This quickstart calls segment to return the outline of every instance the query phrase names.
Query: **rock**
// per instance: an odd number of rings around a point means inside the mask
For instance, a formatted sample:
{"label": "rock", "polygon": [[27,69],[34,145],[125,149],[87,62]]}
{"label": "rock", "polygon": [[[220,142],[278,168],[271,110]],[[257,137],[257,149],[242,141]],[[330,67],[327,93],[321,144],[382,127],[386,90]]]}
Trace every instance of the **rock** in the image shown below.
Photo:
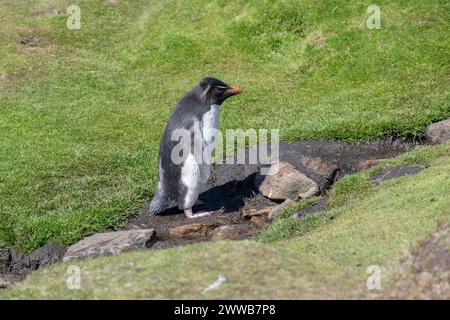
{"label": "rock", "polygon": [[274,219],[281,213],[286,209],[296,203],[293,201],[289,199],[288,199],[284,201],[284,202],[277,206],[271,208],[270,213],[269,211],[268,218],[270,219]]}
{"label": "rock", "polygon": [[370,159],[366,160],[362,160],[358,162],[357,166],[359,170],[364,170],[369,168],[370,167],[380,164],[384,159]]}
{"label": "rock", "polygon": [[217,227],[217,225],[211,224],[197,223],[192,224],[181,225],[173,227],[168,230],[168,234],[170,238],[181,239],[199,239],[207,237],[208,233],[212,230]]}
{"label": "rock", "polygon": [[426,133],[427,139],[431,142],[435,144],[442,144],[447,142],[450,141],[450,119],[448,119],[436,123],[430,124],[426,129]]}
{"label": "rock", "polygon": [[425,168],[414,166],[397,166],[393,167],[390,167],[385,169],[380,173],[373,176],[372,179],[375,183],[379,183],[383,181],[396,178],[415,174],[423,170]]}
{"label": "rock", "polygon": [[132,229],[134,230],[116,231],[112,232],[98,233],[85,238],[69,247],[64,257],[63,261],[85,259],[94,257],[116,255],[120,253],[132,250],[147,248],[151,246],[156,239],[156,234],[154,229]]}
{"label": "rock", "polygon": [[268,224],[269,223],[269,219],[265,216],[253,216],[251,217],[251,221],[257,228],[261,229],[265,228]]}
{"label": "rock", "polygon": [[306,176],[297,170],[291,165],[285,162],[279,162],[271,165],[268,175],[262,175],[258,174],[255,179],[255,186],[263,195],[270,199],[279,201],[288,199],[295,200],[299,198],[305,199],[313,196],[319,193],[319,188],[316,182]]}
{"label": "rock", "polygon": [[246,218],[250,219],[254,217],[260,217],[265,216],[271,218],[271,219],[275,217],[285,209],[295,203],[296,202],[289,199],[287,199],[282,203],[275,206],[271,206],[258,210],[247,210],[243,211],[243,215],[245,219]]}
{"label": "rock", "polygon": [[301,164],[306,167],[318,174],[330,180],[332,180],[334,176],[339,169],[340,168],[336,165],[332,163],[326,162],[324,159],[316,157],[311,157],[303,156],[300,161]]}
{"label": "rock", "polygon": [[219,227],[213,230],[211,240],[239,240],[243,239],[248,238],[253,235],[258,231],[257,229],[248,224],[236,224],[232,225],[227,225]]}
{"label": "rock", "polygon": [[273,207],[276,207],[274,206],[270,206],[272,207],[268,207],[261,209],[258,210],[251,208],[244,210],[243,211],[243,217],[246,218],[251,218],[255,216],[267,216],[270,212]]}
{"label": "rock", "polygon": [[313,205],[305,208],[297,212],[292,215],[292,218],[297,219],[307,215],[323,211],[326,209],[327,203],[326,199],[324,198],[322,198],[322,199]]}

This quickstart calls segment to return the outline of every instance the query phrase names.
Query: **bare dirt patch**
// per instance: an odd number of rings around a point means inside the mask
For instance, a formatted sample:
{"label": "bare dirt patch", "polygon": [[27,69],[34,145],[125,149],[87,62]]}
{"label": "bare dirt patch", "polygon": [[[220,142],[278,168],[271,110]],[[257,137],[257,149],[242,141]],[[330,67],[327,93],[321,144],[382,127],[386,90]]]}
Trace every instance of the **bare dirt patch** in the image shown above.
{"label": "bare dirt patch", "polygon": [[62,14],[62,10],[56,7],[49,7],[47,8],[42,9],[32,12],[29,16],[29,18],[33,18],[45,16],[54,16]]}
{"label": "bare dirt patch", "polygon": [[29,35],[21,40],[20,43],[25,46],[32,47],[38,47],[40,43],[40,39],[35,35]]}
{"label": "bare dirt patch", "polygon": [[7,82],[7,78],[6,74],[0,73],[0,85],[1,85]]}
{"label": "bare dirt patch", "polygon": [[66,249],[63,245],[55,244],[49,244],[40,248],[29,254],[20,253],[12,249],[0,249],[0,289],[7,287],[10,284],[24,279],[28,274],[37,269],[46,266],[62,261],[62,259],[65,253]]}
{"label": "bare dirt patch", "polygon": [[50,43],[46,43],[39,37],[35,34],[31,34],[21,39],[20,42],[23,51],[28,54],[36,53],[54,55],[55,51],[57,47],[55,44]]}
{"label": "bare dirt patch", "polygon": [[320,48],[325,45],[326,39],[326,37],[321,33],[320,33],[316,35],[312,38],[312,40],[314,44],[317,48]]}
{"label": "bare dirt patch", "polygon": [[392,281],[395,285],[383,297],[402,299],[450,299],[450,223],[439,227],[437,231],[421,242],[418,248],[412,250],[401,266],[399,271],[395,272],[398,276]]}

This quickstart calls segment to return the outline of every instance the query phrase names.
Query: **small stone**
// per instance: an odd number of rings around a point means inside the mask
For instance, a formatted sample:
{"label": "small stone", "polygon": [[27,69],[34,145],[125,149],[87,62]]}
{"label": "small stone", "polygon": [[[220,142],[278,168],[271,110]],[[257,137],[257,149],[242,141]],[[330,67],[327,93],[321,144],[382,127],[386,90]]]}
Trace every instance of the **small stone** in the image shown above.
{"label": "small stone", "polygon": [[338,166],[334,164],[330,163],[327,162],[320,158],[311,157],[303,156],[300,161],[301,164],[318,174],[325,177],[329,179],[331,179],[337,170],[339,170]]}
{"label": "small stone", "polygon": [[268,223],[269,222],[267,217],[265,216],[252,216],[251,219],[251,221],[257,228],[262,229],[266,227]]}
{"label": "small stone", "polygon": [[293,201],[289,199],[287,199],[282,203],[272,208],[271,209],[268,215],[269,220],[270,219],[274,219],[275,218],[286,209],[296,203]]}
{"label": "small stone", "polygon": [[244,210],[243,213],[243,217],[246,218],[251,218],[255,216],[267,216],[270,212],[272,207],[267,207],[259,210],[253,209]]}
{"label": "small stone", "polygon": [[256,233],[257,229],[248,224],[235,224],[233,225],[227,225],[219,227],[213,230],[211,239],[216,241],[221,240],[239,240],[243,239],[248,238]]}
{"label": "small stone", "polygon": [[212,224],[195,223],[193,224],[181,225],[168,229],[168,233],[171,238],[180,239],[196,239],[205,238],[208,234],[212,230],[217,226]]}
{"label": "small stone", "polygon": [[359,161],[357,165],[359,170],[364,170],[376,165],[380,164],[384,159],[370,159],[366,160]]}
{"label": "small stone", "polygon": [[246,218],[251,219],[254,217],[268,217],[272,219],[273,218],[277,216],[285,209],[295,203],[296,202],[289,199],[287,199],[282,203],[275,206],[271,206],[258,210],[250,210],[244,211],[243,216]]}
{"label": "small stone", "polygon": [[102,256],[109,256],[132,250],[143,249],[148,247],[156,240],[156,233],[154,229],[132,229],[134,230],[116,231],[112,232],[98,233],[85,238],[69,247],[64,257],[63,261],[84,259]]}
{"label": "small stone", "polygon": [[311,179],[297,170],[291,165],[285,162],[277,162],[279,163],[272,164],[268,171],[268,175],[262,175],[258,174],[255,180],[255,185],[260,192],[265,196],[270,199],[279,201],[288,199],[295,200],[299,198],[305,199],[313,196],[319,193],[319,188],[316,182]]}
{"label": "small stone", "polygon": [[426,129],[426,135],[428,140],[434,144],[443,144],[449,141],[450,141],[450,119],[448,119],[436,123],[430,124]]}

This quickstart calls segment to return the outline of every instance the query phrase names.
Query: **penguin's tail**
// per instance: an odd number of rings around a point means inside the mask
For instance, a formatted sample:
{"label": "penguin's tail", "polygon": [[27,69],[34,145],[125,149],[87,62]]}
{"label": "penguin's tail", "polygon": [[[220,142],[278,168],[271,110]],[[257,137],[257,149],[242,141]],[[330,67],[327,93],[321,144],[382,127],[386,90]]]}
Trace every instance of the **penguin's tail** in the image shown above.
{"label": "penguin's tail", "polygon": [[171,201],[161,196],[157,193],[156,193],[150,204],[149,208],[146,214],[145,215],[146,217],[150,217],[154,215],[162,212],[174,206],[174,205],[173,201]]}

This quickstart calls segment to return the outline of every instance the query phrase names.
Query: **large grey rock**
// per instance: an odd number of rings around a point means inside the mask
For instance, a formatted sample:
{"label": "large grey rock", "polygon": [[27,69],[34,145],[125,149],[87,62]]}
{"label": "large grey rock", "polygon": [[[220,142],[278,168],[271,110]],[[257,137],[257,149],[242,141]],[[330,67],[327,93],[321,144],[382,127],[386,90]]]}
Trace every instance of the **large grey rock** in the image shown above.
{"label": "large grey rock", "polygon": [[442,144],[447,142],[450,141],[450,119],[448,119],[436,123],[430,124],[426,129],[426,133],[427,139],[431,142],[435,144]]}
{"label": "large grey rock", "polygon": [[116,255],[123,252],[151,247],[151,246],[156,239],[156,234],[154,229],[131,229],[133,230],[118,231],[94,234],[94,235],[87,237],[69,247],[64,257],[63,261],[85,259],[94,257]]}
{"label": "large grey rock", "polygon": [[267,175],[258,175],[255,179],[255,186],[263,195],[270,199],[278,201],[289,199],[294,200],[301,198],[303,199],[311,197],[319,193],[319,188],[316,182],[294,168],[291,164],[284,162],[278,162],[271,165]]}

